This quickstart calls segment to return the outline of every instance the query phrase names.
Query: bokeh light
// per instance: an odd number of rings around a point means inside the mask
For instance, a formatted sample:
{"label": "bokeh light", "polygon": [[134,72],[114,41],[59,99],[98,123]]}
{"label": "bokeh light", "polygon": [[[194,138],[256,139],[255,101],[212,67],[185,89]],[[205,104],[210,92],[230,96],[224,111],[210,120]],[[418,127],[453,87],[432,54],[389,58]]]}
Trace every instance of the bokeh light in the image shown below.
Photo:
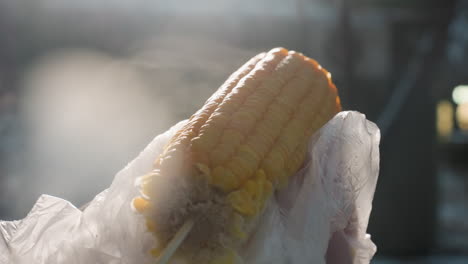
{"label": "bokeh light", "polygon": [[454,111],[452,103],[447,100],[441,100],[437,105],[437,118],[436,122],[437,128],[437,133],[440,139],[447,139],[451,134],[453,130],[454,124],[453,120],[454,118]]}
{"label": "bokeh light", "polygon": [[468,131],[468,103],[464,103],[459,105],[458,104],[456,111],[456,117],[457,123],[460,129],[464,131]]}
{"label": "bokeh light", "polygon": [[458,85],[453,89],[452,96],[453,101],[457,104],[459,104],[468,103],[468,85]]}

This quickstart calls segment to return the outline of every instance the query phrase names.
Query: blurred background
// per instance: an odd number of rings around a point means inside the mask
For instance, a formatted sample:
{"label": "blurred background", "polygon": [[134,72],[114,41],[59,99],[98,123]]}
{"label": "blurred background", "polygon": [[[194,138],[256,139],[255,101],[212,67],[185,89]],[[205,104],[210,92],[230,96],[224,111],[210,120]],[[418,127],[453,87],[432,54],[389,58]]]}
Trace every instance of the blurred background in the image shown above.
{"label": "blurred background", "polygon": [[363,112],[381,128],[381,171],[369,228],[379,251],[375,263],[468,263],[468,0],[240,0],[172,1],[116,0],[99,1],[0,0],[0,220],[23,219],[40,194],[46,193],[69,200],[77,206],[83,205],[108,186],[114,175],[139,153],[153,137],[195,112],[229,75],[254,54],[279,46],[299,51],[317,60],[332,73],[345,108]]}

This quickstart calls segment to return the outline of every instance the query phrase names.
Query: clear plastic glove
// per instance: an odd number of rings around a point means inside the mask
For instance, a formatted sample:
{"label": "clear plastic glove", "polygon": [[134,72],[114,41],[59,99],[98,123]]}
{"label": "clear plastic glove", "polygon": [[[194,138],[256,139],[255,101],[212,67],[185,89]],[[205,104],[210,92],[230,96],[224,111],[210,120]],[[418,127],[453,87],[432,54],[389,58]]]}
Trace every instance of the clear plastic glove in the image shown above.
{"label": "clear plastic glove", "polygon": [[[276,194],[268,206],[257,230],[253,235],[242,256],[246,264],[265,264],[348,263],[359,264],[368,263],[377,249],[366,232],[379,169],[379,146],[380,134],[378,128],[361,114],[354,112],[341,112],[330,121],[312,138],[309,149],[309,158],[305,167],[294,176],[287,188]],[[116,175],[110,187],[95,197],[83,211],[62,199],[45,195],[41,196],[25,219],[18,221],[0,222],[0,264],[39,263],[49,264],[58,263],[76,264],[87,263],[117,263],[121,264],[154,263],[148,252],[155,240],[146,230],[143,217],[132,211],[130,201],[139,193],[134,184],[136,178],[151,170],[152,163],[173,134],[183,125],[184,121],[155,138],[136,159]]]}

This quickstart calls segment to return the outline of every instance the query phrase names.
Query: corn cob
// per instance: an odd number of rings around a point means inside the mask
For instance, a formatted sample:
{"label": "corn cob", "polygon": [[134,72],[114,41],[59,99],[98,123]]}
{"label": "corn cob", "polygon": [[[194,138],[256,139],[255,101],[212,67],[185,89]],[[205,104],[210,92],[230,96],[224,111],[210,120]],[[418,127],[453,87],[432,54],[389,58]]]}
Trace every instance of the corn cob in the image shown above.
{"label": "corn cob", "polygon": [[146,217],[148,230],[154,234],[159,244],[151,251],[156,258],[174,235],[189,220],[195,225],[177,251],[177,255],[189,259],[196,263],[227,264],[240,260],[236,250],[246,242],[274,191],[287,185],[288,179],[298,171],[306,158],[307,144],[312,134],[336,114],[341,108],[336,89],[331,80],[331,75],[313,60],[299,53],[281,48],[277,48],[253,58],[232,75],[205,104],[202,108],[191,117],[185,126],[174,135],[155,162],[153,172],[140,178],[141,197],[134,198],[133,207]]}

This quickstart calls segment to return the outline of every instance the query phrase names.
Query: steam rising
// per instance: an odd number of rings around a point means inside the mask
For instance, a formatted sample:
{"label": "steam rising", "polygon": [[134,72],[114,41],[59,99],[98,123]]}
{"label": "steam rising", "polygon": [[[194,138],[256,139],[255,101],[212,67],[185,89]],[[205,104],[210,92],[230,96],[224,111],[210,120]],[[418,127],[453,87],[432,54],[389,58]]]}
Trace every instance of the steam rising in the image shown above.
{"label": "steam rising", "polygon": [[5,183],[7,192],[2,195],[2,202],[13,218],[23,218],[40,195],[44,193],[64,198],[79,206],[91,200],[95,195],[109,186],[115,174],[137,155],[153,138],[177,122],[188,117],[199,108],[230,74],[255,52],[246,52],[219,42],[174,36],[167,36],[135,46],[135,51],[126,58],[115,58],[97,51],[81,49],[68,49],[51,52],[34,63],[23,79],[23,93],[20,98],[21,146],[12,154]]}

